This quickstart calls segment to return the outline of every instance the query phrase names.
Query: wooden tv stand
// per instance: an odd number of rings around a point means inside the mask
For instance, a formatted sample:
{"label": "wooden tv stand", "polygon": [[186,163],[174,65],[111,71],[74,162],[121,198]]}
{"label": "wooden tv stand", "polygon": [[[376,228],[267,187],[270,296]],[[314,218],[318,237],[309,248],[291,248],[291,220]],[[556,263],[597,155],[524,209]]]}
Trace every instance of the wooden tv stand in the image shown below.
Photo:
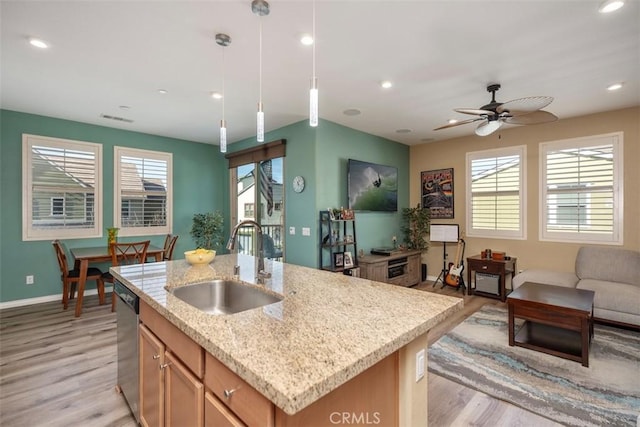
{"label": "wooden tv stand", "polygon": [[415,250],[397,251],[388,256],[384,255],[366,255],[358,258],[358,264],[361,270],[361,277],[371,280],[383,282],[408,287],[420,283],[421,279],[421,251]]}

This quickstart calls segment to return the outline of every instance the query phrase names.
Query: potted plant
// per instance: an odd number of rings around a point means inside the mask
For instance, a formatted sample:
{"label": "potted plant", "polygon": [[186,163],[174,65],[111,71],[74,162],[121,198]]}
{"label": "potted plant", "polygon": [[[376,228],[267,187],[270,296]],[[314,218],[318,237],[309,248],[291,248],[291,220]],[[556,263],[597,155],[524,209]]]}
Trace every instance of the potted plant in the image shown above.
{"label": "potted plant", "polygon": [[216,248],[224,243],[223,234],[224,228],[223,230],[224,221],[222,213],[219,210],[214,212],[204,213],[198,213],[194,214],[192,227],[190,233],[195,241],[197,248],[211,250]]}
{"label": "potted plant", "polygon": [[[415,208],[402,208],[402,215],[403,219],[402,230],[404,234],[404,241],[408,249],[420,250],[423,256],[427,251],[430,244],[426,238],[430,230],[430,210],[422,208],[419,202]],[[423,261],[422,266],[422,281],[426,280],[426,265]]]}

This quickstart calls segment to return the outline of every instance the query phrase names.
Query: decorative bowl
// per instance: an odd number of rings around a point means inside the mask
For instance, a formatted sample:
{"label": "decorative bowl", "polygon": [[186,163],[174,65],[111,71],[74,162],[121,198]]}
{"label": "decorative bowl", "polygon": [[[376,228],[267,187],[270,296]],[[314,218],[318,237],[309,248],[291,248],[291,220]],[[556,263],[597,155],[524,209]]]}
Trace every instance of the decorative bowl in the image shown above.
{"label": "decorative bowl", "polygon": [[188,263],[192,265],[205,265],[211,263],[215,257],[217,251],[213,250],[202,249],[200,248],[198,249],[184,252],[185,258]]}

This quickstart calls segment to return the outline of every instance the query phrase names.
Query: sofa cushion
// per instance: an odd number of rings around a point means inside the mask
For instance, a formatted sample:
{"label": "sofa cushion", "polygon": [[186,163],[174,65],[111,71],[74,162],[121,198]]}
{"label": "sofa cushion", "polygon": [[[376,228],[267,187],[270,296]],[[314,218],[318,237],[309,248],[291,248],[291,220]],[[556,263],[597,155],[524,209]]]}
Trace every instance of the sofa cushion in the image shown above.
{"label": "sofa cushion", "polygon": [[640,287],[630,284],[607,281],[590,279],[583,279],[578,282],[577,288],[582,289],[595,291],[594,306],[602,309],[640,315]]}
{"label": "sofa cushion", "polygon": [[528,269],[516,275],[513,279],[513,289],[515,289],[525,282],[529,282],[545,284],[566,287],[576,287],[579,278],[572,272],[557,272],[540,269]]}
{"label": "sofa cushion", "polygon": [[640,252],[611,247],[591,247],[583,246],[579,250],[576,260],[575,267],[576,275],[581,279],[591,279],[624,283],[640,286]]}

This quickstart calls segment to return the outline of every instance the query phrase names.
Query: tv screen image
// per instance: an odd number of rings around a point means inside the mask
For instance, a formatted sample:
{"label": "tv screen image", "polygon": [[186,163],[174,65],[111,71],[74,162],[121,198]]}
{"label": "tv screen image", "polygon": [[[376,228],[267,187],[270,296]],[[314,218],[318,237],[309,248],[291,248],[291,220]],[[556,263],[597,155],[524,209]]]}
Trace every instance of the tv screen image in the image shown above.
{"label": "tv screen image", "polygon": [[358,211],[384,211],[388,212],[397,211],[397,179],[398,173],[396,167],[381,165],[352,159],[348,159],[348,190],[349,208]]}

